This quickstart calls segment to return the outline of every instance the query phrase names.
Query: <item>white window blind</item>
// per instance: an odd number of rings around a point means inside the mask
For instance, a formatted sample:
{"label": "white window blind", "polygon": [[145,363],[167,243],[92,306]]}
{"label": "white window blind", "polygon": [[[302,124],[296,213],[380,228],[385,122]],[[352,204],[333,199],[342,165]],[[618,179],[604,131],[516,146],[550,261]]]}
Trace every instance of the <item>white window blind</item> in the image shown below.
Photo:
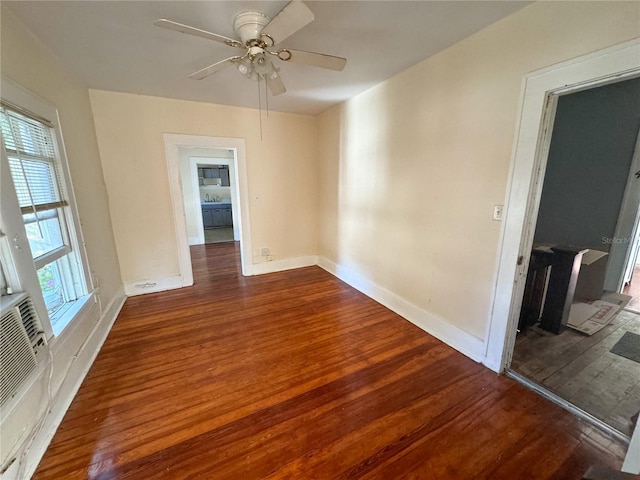
{"label": "white window blind", "polygon": [[13,181],[32,253],[37,268],[41,268],[70,252],[63,208],[68,204],[63,196],[57,168],[56,150],[51,126],[47,121],[31,117],[19,111],[11,109],[3,104],[0,110],[0,125]]}
{"label": "white window blind", "polygon": [[23,214],[40,212],[57,208],[67,205],[59,180],[59,176],[56,170],[56,154],[50,126],[40,121],[30,118],[18,112],[3,107],[0,111],[0,124],[19,203]]}
{"label": "white window blind", "polygon": [[[15,194],[16,203],[2,201],[2,216],[9,221],[17,243],[22,247],[24,236],[28,242],[33,265],[25,263],[26,249],[8,250],[3,248],[0,254],[18,257],[21,262],[12,262],[11,281],[35,297],[41,294],[42,303],[38,305],[39,313],[55,336],[77,315],[76,302],[86,297],[88,286],[85,275],[88,271],[85,258],[79,244],[81,233],[74,214],[73,198],[69,194],[72,190],[65,187],[67,172],[59,125],[49,120],[58,118],[55,107],[48,105],[8,81],[3,83],[2,97],[0,101],[0,139],[2,143],[2,170],[11,176],[11,192]],[[16,105],[14,101],[21,101],[24,105]],[[3,200],[9,193],[3,191]]]}

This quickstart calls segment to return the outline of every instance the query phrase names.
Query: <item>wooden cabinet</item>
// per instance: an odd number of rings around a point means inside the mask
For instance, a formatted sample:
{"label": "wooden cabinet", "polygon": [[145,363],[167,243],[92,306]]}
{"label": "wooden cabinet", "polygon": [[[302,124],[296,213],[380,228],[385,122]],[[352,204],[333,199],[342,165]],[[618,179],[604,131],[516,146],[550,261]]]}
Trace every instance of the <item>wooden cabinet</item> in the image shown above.
{"label": "wooden cabinet", "polygon": [[212,211],[212,217],[213,227],[221,227],[223,226],[222,219],[222,210],[219,208],[214,208]]}
{"label": "wooden cabinet", "polygon": [[229,227],[233,225],[232,218],[232,212],[231,207],[229,204],[228,206],[224,206],[221,210],[222,216],[222,226]]}
{"label": "wooden cabinet", "polygon": [[233,225],[231,204],[211,203],[202,204],[202,209],[203,225],[205,229],[209,228],[232,227]]}
{"label": "wooden cabinet", "polygon": [[220,178],[221,180],[220,185],[228,187],[230,184],[229,168],[225,164],[220,166],[202,167],[198,167],[198,174],[199,178],[204,179],[211,179]]}
{"label": "wooden cabinet", "polygon": [[212,228],[213,226],[212,210],[204,207],[202,208],[203,224],[204,228]]}
{"label": "wooden cabinet", "polygon": [[221,184],[224,188],[224,186],[228,187],[230,186],[230,182],[229,171],[228,166],[224,166],[219,169],[219,175],[221,179]]}

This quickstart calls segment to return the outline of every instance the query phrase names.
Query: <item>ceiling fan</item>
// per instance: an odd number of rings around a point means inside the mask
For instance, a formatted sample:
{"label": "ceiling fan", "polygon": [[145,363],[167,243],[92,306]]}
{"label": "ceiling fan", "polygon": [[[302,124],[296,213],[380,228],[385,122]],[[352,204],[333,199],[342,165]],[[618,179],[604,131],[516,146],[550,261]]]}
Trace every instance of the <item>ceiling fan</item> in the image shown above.
{"label": "ceiling fan", "polygon": [[234,29],[240,40],[233,39],[197,28],[165,19],[155,20],[154,25],[187,34],[193,35],[223,43],[229,46],[246,50],[243,55],[233,56],[215,63],[189,75],[189,78],[198,80],[203,79],[231,65],[235,65],[243,76],[255,80],[264,80],[273,95],[280,95],[286,91],[277,67],[273,63],[270,57],[276,57],[280,60],[319,67],[337,71],[343,70],[346,64],[346,58],[319,53],[282,48],[272,51],[272,48],[315,19],[313,12],[300,0],[293,0],[288,4],[272,19],[261,13],[252,11],[239,13],[234,20]]}

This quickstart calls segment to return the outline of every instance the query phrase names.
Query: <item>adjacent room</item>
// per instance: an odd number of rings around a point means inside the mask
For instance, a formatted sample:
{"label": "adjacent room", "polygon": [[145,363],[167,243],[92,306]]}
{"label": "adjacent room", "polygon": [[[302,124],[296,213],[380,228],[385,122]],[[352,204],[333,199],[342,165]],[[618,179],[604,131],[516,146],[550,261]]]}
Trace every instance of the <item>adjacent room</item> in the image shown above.
{"label": "adjacent room", "polygon": [[[637,155],[640,61],[640,2],[424,1],[25,1],[1,2],[0,286],[1,304],[0,474],[3,479],[296,478],[594,479],[640,475],[640,435],[637,424],[639,363],[633,359],[639,314]],[[620,307],[595,333],[577,319],[608,300]],[[559,148],[557,130],[581,132]],[[606,116],[614,103],[627,117]],[[605,131],[613,136],[600,147],[596,138]],[[602,109],[587,103],[593,95],[604,101]],[[627,153],[609,159],[616,147]]]}
{"label": "adjacent room", "polygon": [[[511,369],[603,421],[617,432],[631,436],[640,410],[640,328],[637,292],[638,279],[633,276],[637,260],[639,231],[640,187],[637,174],[640,168],[640,79],[636,78],[588,89],[561,97],[558,102],[537,219],[533,246]],[[566,267],[572,270],[572,275],[565,276]]]}

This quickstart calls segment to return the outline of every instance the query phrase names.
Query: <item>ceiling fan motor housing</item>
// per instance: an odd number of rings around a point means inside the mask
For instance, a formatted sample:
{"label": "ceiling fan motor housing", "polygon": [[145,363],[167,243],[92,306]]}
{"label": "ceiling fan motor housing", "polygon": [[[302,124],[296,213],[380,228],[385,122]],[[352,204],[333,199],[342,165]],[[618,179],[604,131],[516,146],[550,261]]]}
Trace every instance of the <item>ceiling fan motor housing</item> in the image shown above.
{"label": "ceiling fan motor housing", "polygon": [[263,28],[269,23],[270,18],[261,13],[255,12],[244,12],[237,14],[234,20],[234,29],[239,38],[241,39],[242,43],[246,45],[248,41],[257,39]]}

